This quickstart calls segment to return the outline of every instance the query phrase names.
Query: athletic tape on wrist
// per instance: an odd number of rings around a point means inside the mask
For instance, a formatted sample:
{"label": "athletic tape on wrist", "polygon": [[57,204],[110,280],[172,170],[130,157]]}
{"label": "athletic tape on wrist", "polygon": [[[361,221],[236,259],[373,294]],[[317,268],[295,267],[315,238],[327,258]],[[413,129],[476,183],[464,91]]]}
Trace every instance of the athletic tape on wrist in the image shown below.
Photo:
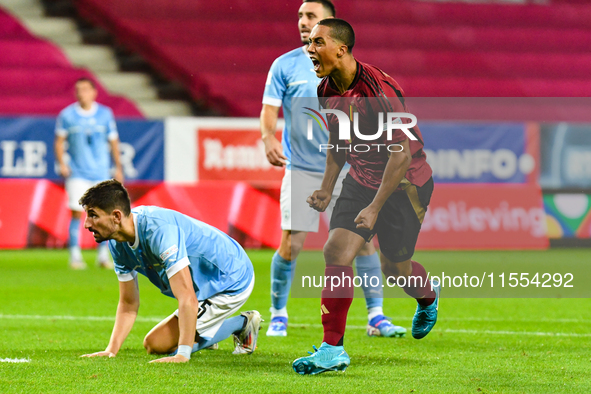
{"label": "athletic tape on wrist", "polygon": [[180,355],[184,356],[185,358],[190,359],[191,357],[192,347],[187,345],[179,345],[178,347],[177,354]]}

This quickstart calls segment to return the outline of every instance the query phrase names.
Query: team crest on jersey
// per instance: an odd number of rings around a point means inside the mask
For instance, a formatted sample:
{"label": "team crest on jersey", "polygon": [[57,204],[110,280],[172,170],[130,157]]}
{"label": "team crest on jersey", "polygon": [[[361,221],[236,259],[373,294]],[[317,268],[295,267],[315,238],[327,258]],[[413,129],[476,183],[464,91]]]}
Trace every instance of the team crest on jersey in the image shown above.
{"label": "team crest on jersey", "polygon": [[164,262],[171,256],[179,251],[177,245],[173,245],[173,246],[169,248],[165,251],[159,255],[160,259]]}

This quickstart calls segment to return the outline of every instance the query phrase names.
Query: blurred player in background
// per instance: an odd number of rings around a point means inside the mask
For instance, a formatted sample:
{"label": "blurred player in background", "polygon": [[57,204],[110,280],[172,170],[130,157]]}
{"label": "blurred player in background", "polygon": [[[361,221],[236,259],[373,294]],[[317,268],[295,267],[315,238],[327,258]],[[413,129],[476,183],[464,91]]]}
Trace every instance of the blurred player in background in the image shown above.
{"label": "blurred player in background", "polygon": [[111,338],[105,351],[89,354],[83,357],[115,357],[133,326],[139,309],[138,273],[144,275],[165,295],[178,299],[178,309],[154,327],[145,337],[144,346],[150,354],[177,354],[153,361],[176,363],[189,361],[191,353],[211,346],[233,335],[236,343],[234,354],[252,353],[255,349],[261,318],[257,311],[243,312],[240,316],[230,317],[241,308],[248,299],[254,286],[254,273],[252,264],[242,247],[234,240],[216,228],[172,210],[156,207],[139,206],[131,210],[129,196],[126,189],[117,180],[107,180],[88,189],[80,201],[86,212],[85,228],[92,232],[97,243],[109,240],[109,247],[115,263],[115,271],[119,280],[120,297]]}
{"label": "blurred player in background", "polygon": [[[316,97],[318,84],[320,80],[315,74],[307,52],[308,37],[314,25],[324,18],[335,18],[335,6],[328,0],[304,0],[298,12],[298,26],[301,39],[304,45],[281,56],[275,60],[271,67],[265,88],[261,116],[261,129],[267,157],[270,163],[276,166],[286,167],[281,189],[282,236],[280,246],[273,257],[271,265],[271,279],[272,319],[266,335],[271,336],[287,336],[288,315],[286,306],[291,286],[292,274],[295,269],[296,260],[306,238],[307,232],[317,232],[319,225],[319,213],[310,208],[304,198],[292,199],[292,168],[295,176],[303,176],[305,180],[295,182],[295,188],[303,186],[307,188],[303,196],[309,195],[320,186],[326,162],[325,152],[319,152],[317,144],[305,138],[306,125],[302,124],[297,131],[301,136],[293,134],[297,130],[292,130],[292,97]],[[359,276],[377,277],[380,281],[377,287],[363,287],[368,313],[367,333],[371,336],[402,337],[406,332],[405,328],[392,324],[390,320],[384,316],[383,309],[382,275],[379,258],[372,243],[367,243],[360,250],[356,260],[356,267]],[[275,134],[279,111],[282,106],[285,122],[281,143],[276,139]],[[313,135],[325,135],[324,143],[328,140],[328,135],[317,127]],[[341,179],[334,191],[334,201],[340,192]],[[329,205],[328,210],[329,218],[333,205]],[[292,160],[292,155],[298,155],[297,160]]]}
{"label": "blurred player in background", "polygon": [[[83,259],[80,246],[79,231],[81,216],[83,210],[78,201],[85,191],[96,183],[110,178],[110,169],[109,148],[115,167],[115,178],[123,183],[123,173],[120,160],[119,145],[119,139],[115,120],[111,109],[96,102],[97,90],[93,81],[87,78],[80,78],[75,85],[76,103],[70,105],[61,111],[57,119],[55,134],[55,153],[59,168],[59,174],[65,178],[65,187],[68,197],[68,204],[71,211],[71,221],[69,227],[69,266],[73,269],[86,269],[86,264]],[[100,268],[113,268],[106,244],[100,244],[98,248],[97,263]],[[66,160],[66,149],[70,159]]]}
{"label": "blurred player in background", "polygon": [[[326,284],[322,292],[321,310],[324,336],[322,345],[309,356],[294,360],[293,369],[300,374],[315,374],[327,371],[347,369],[350,360],[343,346],[347,315],[353,298],[352,261],[359,250],[377,233],[380,245],[382,269],[390,282],[392,278],[404,277],[404,282],[397,282],[408,295],[416,299],[418,303],[412,324],[412,337],[419,339],[427,335],[436,323],[439,297],[439,284],[428,280],[427,273],[421,264],[411,260],[424,216],[433,191],[432,169],[426,161],[421,133],[416,126],[408,129],[409,135],[396,128],[391,134],[391,139],[385,131],[370,142],[354,134],[349,140],[339,140],[339,125],[337,117],[329,113],[329,144],[342,149],[328,149],[326,167],[320,190],[315,191],[308,199],[310,206],[323,212],[331,201],[335,184],[346,161],[352,165],[331,217],[329,238],[324,248],[325,276],[343,278],[336,286]],[[310,33],[308,53],[313,62],[316,75],[323,78],[317,90],[321,107],[339,110],[350,116],[356,112],[360,132],[366,135],[376,135],[375,126],[378,113],[407,113],[403,91],[395,80],[374,66],[356,61],[352,53],[355,41],[354,31],[347,22],[339,19],[325,19],[317,24]],[[369,149],[355,149],[356,144],[372,143]],[[399,124],[408,122],[399,118]]]}

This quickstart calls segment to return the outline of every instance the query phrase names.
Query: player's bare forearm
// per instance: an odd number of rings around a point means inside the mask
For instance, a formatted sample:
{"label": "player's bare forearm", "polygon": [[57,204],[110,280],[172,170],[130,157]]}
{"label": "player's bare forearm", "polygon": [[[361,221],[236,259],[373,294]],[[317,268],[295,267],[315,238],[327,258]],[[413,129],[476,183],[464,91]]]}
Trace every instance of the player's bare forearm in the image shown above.
{"label": "player's bare forearm", "polygon": [[111,155],[116,168],[120,169],[122,168],[120,156],[120,151],[119,142],[118,138],[110,141],[111,151]]}
{"label": "player's bare forearm", "polygon": [[193,298],[179,300],[179,341],[178,346],[182,345],[193,346],[195,339],[196,328],[198,308],[198,300],[193,292]]}
{"label": "player's bare forearm", "polygon": [[[310,207],[320,212],[324,212],[330,203],[334,189],[340,173],[346,161],[345,150],[336,151],[336,149],[329,149],[327,153],[326,166],[320,190],[315,191],[306,199]],[[336,147],[339,142],[336,134],[330,133],[329,140],[329,144]]]}
{"label": "player's bare forearm", "polygon": [[178,301],[179,337],[178,345],[186,345],[192,347],[195,341],[196,326],[198,310],[198,301],[193,286],[192,278],[189,268],[185,267],[170,278],[170,283],[173,293]]}
{"label": "player's bare forearm", "polygon": [[404,177],[410,165],[412,158],[410,153],[409,140],[407,139],[399,143],[403,146],[403,151],[394,153],[391,153],[382,177],[382,182],[371,204],[374,207],[379,211],[393,192],[394,192]]}
{"label": "player's bare forearm", "polygon": [[65,164],[64,159],[64,147],[65,137],[61,136],[56,136],[54,144],[54,148],[56,159],[60,165]]}
{"label": "player's bare forearm", "polygon": [[119,140],[115,139],[110,141],[111,153],[112,158],[115,165],[116,171],[115,178],[122,183],[123,183],[123,170],[120,157],[120,153]]}
{"label": "player's bare forearm", "polygon": [[390,195],[394,192],[405,175],[411,162],[411,158],[408,139],[400,143],[403,147],[403,151],[391,154],[384,171],[381,184],[372,202],[367,207],[360,211],[354,221],[357,225],[357,228],[372,230],[376,222],[381,209]]}
{"label": "player's bare forearm", "polygon": [[109,343],[104,352],[99,352],[86,355],[82,357],[89,357],[104,356],[113,357],[117,354],[132,328],[136,319],[139,308],[139,295],[137,279],[126,282],[119,282],[120,294],[116,315],[115,322]]}
{"label": "player's bare forearm", "polygon": [[56,159],[59,165],[59,175],[60,175],[66,178],[70,176],[70,169],[64,159],[65,147],[65,141],[66,137],[62,136],[56,136],[54,146],[54,148]]}
{"label": "player's bare forearm", "polygon": [[271,136],[275,136],[276,129],[279,113],[280,107],[277,107],[266,104],[263,104],[260,117],[261,127],[261,133],[263,141],[266,137]]}
{"label": "player's bare forearm", "polygon": [[279,107],[272,106],[264,103],[263,106],[260,117],[261,127],[261,138],[264,143],[266,156],[271,165],[283,167],[286,163],[286,158],[283,154],[282,146],[275,136],[279,112]]}
{"label": "player's bare forearm", "polygon": [[139,294],[137,278],[133,280],[125,282],[119,282],[120,292],[120,296],[117,310],[115,323],[109,344],[106,350],[116,354],[119,350],[127,337],[133,326],[139,309]]}
{"label": "player's bare forearm", "polygon": [[132,328],[138,313],[139,305],[133,305],[122,303],[120,302],[117,309],[115,323],[109,343],[105,350],[114,354],[117,354]]}

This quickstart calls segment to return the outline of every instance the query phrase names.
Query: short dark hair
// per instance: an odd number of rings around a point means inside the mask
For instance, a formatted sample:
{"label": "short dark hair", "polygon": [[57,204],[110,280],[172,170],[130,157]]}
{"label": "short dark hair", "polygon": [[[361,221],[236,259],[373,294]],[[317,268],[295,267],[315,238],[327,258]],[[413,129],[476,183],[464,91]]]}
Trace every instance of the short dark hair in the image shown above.
{"label": "short dark hair", "polygon": [[354,31],[351,25],[347,22],[345,20],[333,18],[334,19],[324,19],[319,22],[318,21],[318,25],[325,26],[330,29],[330,36],[334,39],[343,43],[348,47],[348,52],[351,53],[355,44],[355,36]]}
{"label": "short dark hair", "polygon": [[90,83],[91,86],[95,89],[96,89],[96,84],[91,78],[87,77],[80,77],[82,78],[78,78],[75,83],[76,84],[80,82],[86,82]]}
{"label": "short dark hair", "polygon": [[318,3],[322,5],[329,16],[335,17],[336,15],[336,10],[334,4],[329,0],[303,0],[303,3]]}
{"label": "short dark hair", "polygon": [[109,213],[116,209],[121,210],[125,216],[129,216],[131,212],[131,204],[129,195],[125,187],[118,181],[114,179],[110,179],[99,183],[89,188],[79,200],[79,204],[84,207],[98,208]]}

